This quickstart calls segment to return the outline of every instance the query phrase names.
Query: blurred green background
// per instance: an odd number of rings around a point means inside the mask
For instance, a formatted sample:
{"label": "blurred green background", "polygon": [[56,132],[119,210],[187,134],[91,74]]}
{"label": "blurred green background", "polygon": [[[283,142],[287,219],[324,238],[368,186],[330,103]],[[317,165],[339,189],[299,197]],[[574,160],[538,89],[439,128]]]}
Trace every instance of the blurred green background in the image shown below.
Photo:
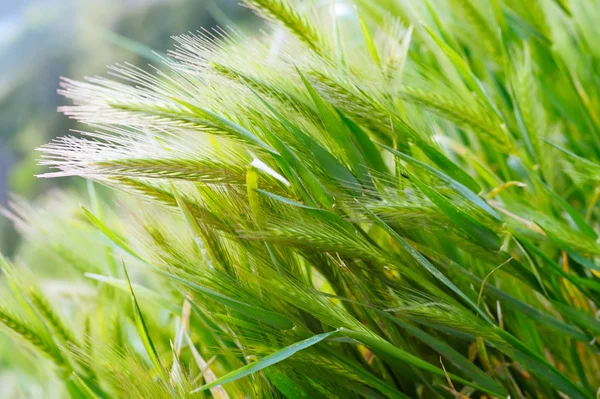
{"label": "blurred green background", "polygon": [[[151,51],[166,53],[172,46],[171,36],[217,25],[223,26],[232,25],[241,30],[254,22],[252,12],[238,5],[236,0],[0,0],[0,206],[5,207],[11,195],[33,199],[56,185],[82,185],[76,179],[38,179],[33,176],[45,170],[37,164],[38,153],[34,149],[56,137],[82,127],[55,111],[57,107],[66,101],[56,93],[60,76],[77,79],[105,72],[106,66],[116,62],[130,62],[139,66],[159,63]],[[10,255],[18,243],[18,237],[6,219],[0,216],[0,252]]]}

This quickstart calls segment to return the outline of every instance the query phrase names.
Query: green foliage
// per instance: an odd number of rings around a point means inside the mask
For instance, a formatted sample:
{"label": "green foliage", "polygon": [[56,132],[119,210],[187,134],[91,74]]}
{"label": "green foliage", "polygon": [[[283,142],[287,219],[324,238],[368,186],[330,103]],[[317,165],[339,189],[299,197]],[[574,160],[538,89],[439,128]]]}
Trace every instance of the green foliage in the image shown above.
{"label": "green foliage", "polygon": [[[56,194],[44,205],[15,202],[7,213],[26,239],[21,262],[4,262],[5,279],[13,294],[0,309],[0,321],[10,333],[54,366],[54,377],[36,376],[40,386],[54,380],[72,397],[430,398],[435,397],[592,398],[600,385],[599,335],[600,275],[598,236],[600,176],[600,61],[594,40],[600,8],[582,0],[480,1],[359,0],[339,16],[328,7],[302,7],[284,0],[247,0],[248,4],[275,25],[275,33],[253,38],[222,30],[181,36],[166,62],[170,72],[149,73],[132,66],[113,66],[114,79],[63,80],[61,93],[74,102],[61,111],[93,128],[76,136],[63,137],[41,148],[43,164],[53,169],[43,176],[79,176],[116,189],[122,205],[109,207],[91,183],[88,202],[74,195]],[[56,293],[47,287],[54,278],[70,285]],[[43,275],[47,264],[59,264],[60,276]],[[36,278],[24,271],[26,262]]]}

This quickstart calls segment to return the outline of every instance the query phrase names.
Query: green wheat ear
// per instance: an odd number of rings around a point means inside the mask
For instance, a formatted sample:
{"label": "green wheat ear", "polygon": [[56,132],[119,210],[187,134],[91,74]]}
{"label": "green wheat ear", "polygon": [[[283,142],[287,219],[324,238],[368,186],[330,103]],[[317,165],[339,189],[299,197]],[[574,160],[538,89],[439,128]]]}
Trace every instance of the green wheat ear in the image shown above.
{"label": "green wheat ear", "polygon": [[268,19],[281,23],[302,41],[313,50],[320,53],[327,51],[323,37],[316,27],[313,26],[311,22],[297,11],[298,5],[292,4],[286,0],[243,0],[247,5],[256,10],[262,15]]}
{"label": "green wheat ear", "polygon": [[160,70],[152,72],[127,64],[110,67],[112,78],[62,79],[60,92],[71,102],[60,111],[90,127],[41,147],[41,164],[49,168],[44,177],[76,176],[88,179],[88,194],[52,193],[36,202],[14,201],[6,213],[26,238],[17,258],[34,270],[35,282],[20,284],[19,267],[7,265],[4,279],[17,299],[0,309],[0,323],[31,350],[11,354],[11,372],[28,376],[25,362],[45,355],[58,367],[30,378],[42,386],[51,381],[64,388],[65,396],[103,398],[452,398],[591,398],[600,386],[600,320],[600,247],[598,243],[600,187],[600,53],[597,42],[600,7],[599,0],[438,0],[361,0],[318,3],[287,0],[247,0],[247,4],[269,23],[267,32],[254,36],[220,28],[179,36]]}
{"label": "green wheat ear", "polygon": [[29,292],[28,296],[34,306],[41,314],[58,336],[59,340],[65,345],[76,345],[78,341],[74,336],[69,327],[66,326],[60,315],[57,314],[55,309],[41,291],[36,288],[32,288]]}
{"label": "green wheat ear", "polygon": [[51,345],[40,335],[34,331],[35,330],[23,320],[8,311],[8,310],[0,308],[0,323],[11,332],[13,333],[36,348],[41,352],[53,360],[58,364],[62,364],[64,360],[61,355],[57,352],[56,347]]}

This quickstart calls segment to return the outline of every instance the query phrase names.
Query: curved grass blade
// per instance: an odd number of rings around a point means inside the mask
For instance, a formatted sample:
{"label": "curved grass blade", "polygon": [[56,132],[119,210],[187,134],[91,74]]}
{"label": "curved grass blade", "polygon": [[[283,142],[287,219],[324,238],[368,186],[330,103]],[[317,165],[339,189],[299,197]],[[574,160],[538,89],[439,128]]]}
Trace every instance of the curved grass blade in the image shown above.
{"label": "curved grass blade", "polygon": [[600,336],[600,321],[596,318],[587,314],[583,313],[578,310],[571,307],[571,306],[560,303],[556,301],[553,301],[553,305],[567,318],[575,322],[581,326],[590,330],[594,333],[595,336]]}
{"label": "curved grass blade", "polygon": [[443,341],[410,324],[405,322],[397,317],[392,316],[384,312],[379,312],[392,320],[396,324],[413,336],[440,354],[473,380],[477,384],[490,390],[496,392],[501,393],[501,397],[507,397],[508,393],[505,388],[500,385],[493,379],[476,366],[472,362]]}
{"label": "curved grass blade", "polygon": [[210,111],[177,98],[171,97],[172,100],[187,108],[196,115],[200,116],[201,119],[205,119],[219,126],[229,133],[236,135],[246,140],[271,153],[277,154],[276,151],[262,140],[251,132],[239,125]]}
{"label": "curved grass blade", "polygon": [[[329,356],[342,363],[347,368],[357,375],[364,383],[377,390],[387,398],[394,399],[409,399],[409,397],[387,382],[372,374],[371,372],[355,362],[337,354],[329,348],[326,348]],[[339,340],[339,342],[353,342],[353,340],[343,337],[338,338],[334,338],[331,340]]]}
{"label": "curved grass blade", "polygon": [[[496,328],[496,333],[512,346],[508,348],[499,344],[501,350],[523,365],[527,369],[537,376],[546,381],[571,399],[584,399],[593,397],[592,393],[586,391],[574,383],[566,376],[545,360],[530,350],[520,341],[509,333],[499,328]],[[492,346],[497,344],[491,342]]]}
{"label": "curved grass blade", "polygon": [[388,342],[378,337],[367,334],[363,332],[352,331],[341,327],[339,331],[341,335],[351,338],[367,346],[380,355],[388,359],[391,359],[412,365],[436,375],[441,376],[477,389],[489,394],[501,397],[501,393],[483,387],[466,380],[453,374],[447,372],[405,351],[394,346]]}
{"label": "curved grass blade", "polygon": [[365,207],[362,207],[370,216],[373,221],[379,226],[410,255],[414,258],[416,262],[422,266],[431,274],[443,284],[456,294],[463,300],[477,313],[485,320],[489,323],[493,325],[492,320],[465,294],[453,283],[419,252],[397,233],[384,221],[371,211]]}
{"label": "curved grass blade", "polygon": [[151,62],[163,64],[168,55],[159,52],[138,41],[122,35],[111,30],[103,29],[95,29],[94,31],[103,39],[123,49],[146,59]]}
{"label": "curved grass blade", "polygon": [[311,210],[316,211],[321,211],[321,209],[308,206],[299,202],[293,200],[273,193],[260,189],[255,189],[255,191],[267,197],[279,202],[292,206]]}
{"label": "curved grass blade", "polygon": [[455,164],[437,149],[428,143],[419,136],[415,134],[412,139],[414,140],[416,145],[422,150],[425,155],[441,169],[445,171],[454,179],[474,192],[481,192],[481,186],[468,174],[461,168]]}
{"label": "curved grass blade", "polygon": [[[585,334],[576,328],[515,298],[504,291],[488,283],[485,287],[485,293],[501,301],[503,304],[526,317],[555,330],[574,339],[584,342],[589,342],[590,338]],[[481,285],[483,280],[479,278],[460,266],[455,264],[451,264],[459,273],[477,285]]]}
{"label": "curved grass blade", "polygon": [[[590,269],[600,272],[600,267],[593,262],[576,252],[570,244],[550,231],[550,230],[539,223],[536,223],[544,232],[549,239],[559,248],[566,252],[569,256],[583,266]],[[598,246],[595,242],[590,240],[588,237],[580,235],[578,239],[582,242],[584,242],[590,246]]]}
{"label": "curved grass blade", "polygon": [[388,173],[389,171],[383,160],[381,155],[375,146],[373,142],[360,126],[359,126],[343,114],[342,111],[336,108],[336,110],[340,118],[346,125],[348,129],[353,136],[357,146],[362,152],[363,158],[367,165],[377,172],[384,174]]}
{"label": "curved grass blade", "polygon": [[205,385],[194,390],[191,393],[204,391],[212,387],[232,382],[264,369],[270,366],[278,363],[288,358],[298,352],[314,345],[333,335],[338,333],[338,330],[320,334],[319,334],[302,341],[296,343],[282,349],[255,362],[254,362],[229,373],[213,382]]}
{"label": "curved grass blade", "polygon": [[278,313],[260,308],[226,296],[217,292],[184,279],[164,271],[161,273],[167,276],[210,298],[236,311],[249,317],[263,322],[279,330],[288,330],[294,327],[294,323],[286,317]]}
{"label": "curved grass blade", "polygon": [[265,374],[270,381],[287,399],[315,399],[308,394],[297,384],[290,378],[286,374],[268,369],[269,370],[265,370]]}
{"label": "curved grass blade", "polygon": [[292,328],[294,326],[293,322],[284,316],[277,313],[265,310],[228,297],[196,284],[177,276],[155,267],[137,254],[116,234],[87,210],[83,208],[85,213],[95,226],[100,230],[115,244],[146,264],[150,266],[159,273],[180,282],[189,287],[239,312],[248,316],[264,322],[278,329],[285,330]]}
{"label": "curved grass blade", "polygon": [[[356,147],[346,126],[335,111],[332,106],[325,101],[313,87],[300,70],[296,66],[296,70],[315,105],[328,133],[335,137],[341,148],[345,153],[349,161],[354,167],[360,181],[367,187],[375,187],[368,170],[366,167],[366,163],[361,154]],[[347,183],[353,183],[351,180]]]}
{"label": "curved grass blade", "polygon": [[153,342],[150,336],[140,308],[134,293],[133,288],[124,261],[122,261],[122,265],[124,274],[131,298],[134,311],[134,316],[137,330],[143,343],[147,353],[156,371],[159,375],[166,387],[171,390],[168,376],[160,360],[159,355]]}
{"label": "curved grass blade", "polygon": [[81,208],[84,213],[93,226],[99,230],[111,241],[119,247],[128,253],[136,258],[141,259],[138,254],[133,251],[126,242],[113,231],[109,228],[100,220],[90,212],[86,208],[82,206]]}
{"label": "curved grass blade", "polygon": [[[296,137],[306,148],[310,150],[315,157],[336,180],[345,187],[355,193],[360,185],[354,176],[332,155],[312,138],[303,132],[270,104],[265,100],[255,91],[251,89],[260,100],[274,115],[282,126]],[[294,153],[282,142],[277,137],[278,147],[286,147],[279,152],[290,165],[295,165],[298,172],[303,179],[318,196],[326,198],[326,190],[314,175],[305,167]],[[272,136],[275,137],[272,133],[268,133]]]}
{"label": "curved grass blade", "polygon": [[[142,302],[146,299],[168,310],[174,314],[179,314],[181,310],[180,307],[170,302],[165,297],[161,297],[159,293],[143,286],[133,283],[131,284],[137,293],[138,297],[142,298]],[[126,280],[92,273],[85,273],[84,276],[91,279],[128,292],[129,290],[129,285]]]}
{"label": "curved grass blade", "polygon": [[358,18],[363,36],[368,49],[372,59],[377,66],[381,69],[381,62],[379,57],[378,52],[368,28],[362,17],[358,14]]}
{"label": "curved grass blade", "polygon": [[480,95],[482,100],[486,100],[498,115],[499,113],[493,102],[489,97],[482,85],[475,75],[467,62],[438,36],[429,28],[423,25],[424,28],[439,47],[448,57],[459,73],[464,80],[467,86],[473,91]]}
{"label": "curved grass blade", "polygon": [[414,184],[436,205],[459,227],[464,231],[478,244],[488,249],[496,251],[500,249],[500,241],[497,235],[490,229],[469,215],[459,209],[449,201],[422,182],[412,173],[411,177]]}
{"label": "curved grass blade", "polygon": [[484,211],[498,221],[502,220],[499,214],[485,201],[469,188],[455,180],[446,174],[428,165],[409,156],[382,143],[376,143],[400,158],[407,162],[417,166],[425,170],[449,184],[451,188],[452,188],[475,206]]}
{"label": "curved grass blade", "polygon": [[529,174],[544,190],[552,199],[556,201],[563,210],[570,216],[580,232],[592,239],[595,240],[598,238],[598,234],[596,232],[585,220],[578,210],[577,210],[561,197],[551,188],[546,184],[537,176],[534,174]]}
{"label": "curved grass blade", "polygon": [[77,388],[78,394],[85,394],[81,397],[91,399],[101,399],[105,397],[104,395],[100,395],[95,392],[85,380],[85,379],[75,372],[71,374],[72,381],[76,384]]}

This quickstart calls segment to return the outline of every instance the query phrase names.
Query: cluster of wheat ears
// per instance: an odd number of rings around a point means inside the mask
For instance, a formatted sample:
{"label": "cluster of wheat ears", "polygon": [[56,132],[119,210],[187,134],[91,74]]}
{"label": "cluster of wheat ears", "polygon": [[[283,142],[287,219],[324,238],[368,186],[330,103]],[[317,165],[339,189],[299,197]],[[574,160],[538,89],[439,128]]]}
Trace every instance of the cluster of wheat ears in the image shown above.
{"label": "cluster of wheat ears", "polygon": [[[48,176],[80,176],[88,180],[88,194],[55,193],[34,204],[16,200],[5,212],[25,238],[18,256],[3,260],[0,321],[14,343],[3,346],[2,376],[10,372],[17,389],[36,397],[111,398],[540,398],[591,398],[597,395],[600,378],[600,247],[598,243],[600,179],[600,0],[361,0],[322,4],[281,0],[245,0],[271,26],[267,31],[250,37],[226,28],[175,37],[175,49],[152,69],[120,64],[110,68],[111,79],[96,77],[83,82],[64,79],[59,92],[72,102],[60,111],[89,127],[39,148]],[[108,198],[102,186],[113,188]]]}

